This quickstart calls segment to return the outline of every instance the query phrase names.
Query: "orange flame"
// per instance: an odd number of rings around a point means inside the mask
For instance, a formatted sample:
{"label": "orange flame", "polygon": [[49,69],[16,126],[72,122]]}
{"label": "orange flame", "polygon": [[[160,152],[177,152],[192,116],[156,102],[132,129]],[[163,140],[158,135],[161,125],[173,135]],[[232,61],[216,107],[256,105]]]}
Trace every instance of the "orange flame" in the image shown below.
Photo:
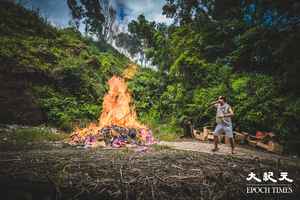
{"label": "orange flame", "polygon": [[[147,128],[146,126],[142,124],[138,121],[134,105],[132,99],[131,94],[128,89],[126,81],[122,78],[117,76],[113,76],[108,82],[109,87],[109,91],[105,96],[103,102],[103,109],[99,119],[98,118],[98,123],[91,123],[88,127],[81,129],[77,128],[71,136],[71,143],[83,142],[85,138],[90,135],[95,135],[99,134],[100,130],[105,127],[115,125],[123,127],[132,128],[138,129]],[[133,70],[128,70],[130,71],[131,74]],[[124,77],[129,78],[123,75]]]}
{"label": "orange flame", "polygon": [[103,103],[103,108],[102,113],[99,119],[99,127],[102,128],[106,126],[117,125],[117,126],[135,128],[144,128],[146,127],[138,122],[136,113],[132,101],[131,95],[128,90],[127,85],[124,79],[116,76],[114,76],[107,82],[110,88],[109,93],[105,95]]}

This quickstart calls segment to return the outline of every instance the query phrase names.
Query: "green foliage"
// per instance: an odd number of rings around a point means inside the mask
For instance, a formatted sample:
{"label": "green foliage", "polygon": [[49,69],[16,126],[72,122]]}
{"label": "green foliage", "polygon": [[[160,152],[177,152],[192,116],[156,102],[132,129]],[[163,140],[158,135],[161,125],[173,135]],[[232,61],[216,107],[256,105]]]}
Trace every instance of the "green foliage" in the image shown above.
{"label": "green foliage", "polygon": [[46,19],[41,17],[39,11],[32,11],[30,12],[21,6],[13,3],[7,2],[1,2],[0,13],[1,17],[0,20],[0,36],[10,36],[14,37],[17,36],[24,37],[33,35],[47,39],[56,37],[56,28],[50,25],[50,24]]}
{"label": "green foliage", "polygon": [[296,122],[299,120],[299,97],[291,96],[283,96],[279,93],[278,84],[272,77],[266,75],[256,74],[244,74],[242,75],[238,75],[232,78],[232,91],[231,95],[235,113],[235,121],[236,125],[241,127],[241,129],[249,131],[253,133],[257,130],[264,130],[273,131],[284,141],[299,137],[296,133],[300,127]]}
{"label": "green foliage", "polygon": [[82,101],[77,100],[75,96],[67,96],[54,90],[53,88],[46,86],[41,87],[37,86],[34,89],[34,94],[35,94],[39,104],[44,112],[47,114],[48,121],[54,125],[62,128],[67,131],[70,131],[72,128],[72,122],[75,122],[77,120],[95,120],[99,115],[101,107],[101,103],[95,104],[97,103],[89,103]]}
{"label": "green foliage", "polygon": [[157,109],[157,106],[159,102],[159,98],[158,93],[159,95],[163,88],[162,82],[161,82],[159,73],[154,71],[150,69],[142,69],[135,75],[134,79],[130,81],[128,85],[131,92],[132,92],[134,100],[135,100],[135,106],[137,111],[139,115],[142,119],[148,119],[143,121],[158,121],[160,118],[160,113]]}
{"label": "green foliage", "polygon": [[186,92],[185,88],[179,83],[177,84],[168,85],[165,91],[162,93],[160,101],[161,101],[161,105],[162,113],[165,119],[169,119],[172,121],[173,121],[181,116],[183,113],[182,114],[183,109],[182,109],[185,105],[186,95],[185,97]]}
{"label": "green foliage", "polygon": [[159,140],[168,141],[173,141],[177,139],[179,139],[182,134],[182,130],[177,126],[169,124],[154,124],[156,125],[152,125],[151,127],[154,132],[154,136]]}
{"label": "green foliage", "polygon": [[242,129],[254,132],[256,130],[272,130],[272,122],[275,116],[280,112],[276,106],[275,101],[277,96],[276,92],[276,88],[273,81],[271,77],[262,75],[252,75],[247,74],[246,76],[237,77],[232,80],[232,95],[233,101],[235,105],[236,121],[237,124],[241,124],[243,125]]}
{"label": "green foliage", "polygon": [[[178,91],[177,98],[178,99],[174,100],[173,92],[177,89],[169,87],[170,93],[165,92],[165,87],[163,83],[162,76],[159,71],[155,71],[149,68],[142,68],[129,83],[129,88],[133,95],[134,99],[134,103],[141,122],[145,124],[151,128],[156,138],[162,140],[171,141],[180,137],[181,131],[178,127],[176,119],[177,115],[172,115],[173,111],[169,108],[170,106],[177,107],[176,103],[179,103],[181,98],[182,92]],[[166,101],[161,101],[163,97]],[[172,105],[171,105],[170,101],[172,101]]]}

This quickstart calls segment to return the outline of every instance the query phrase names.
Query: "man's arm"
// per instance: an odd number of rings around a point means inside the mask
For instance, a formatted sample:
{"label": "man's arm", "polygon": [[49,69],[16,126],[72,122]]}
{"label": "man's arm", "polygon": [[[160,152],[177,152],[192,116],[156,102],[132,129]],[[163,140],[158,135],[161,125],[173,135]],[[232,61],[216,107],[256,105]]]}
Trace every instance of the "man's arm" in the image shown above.
{"label": "man's arm", "polygon": [[214,101],[210,103],[209,106],[210,107],[215,106],[213,107],[217,107],[218,101]]}
{"label": "man's arm", "polygon": [[230,112],[226,114],[224,114],[224,117],[233,117],[234,115],[234,114],[233,110],[230,106],[228,110]]}

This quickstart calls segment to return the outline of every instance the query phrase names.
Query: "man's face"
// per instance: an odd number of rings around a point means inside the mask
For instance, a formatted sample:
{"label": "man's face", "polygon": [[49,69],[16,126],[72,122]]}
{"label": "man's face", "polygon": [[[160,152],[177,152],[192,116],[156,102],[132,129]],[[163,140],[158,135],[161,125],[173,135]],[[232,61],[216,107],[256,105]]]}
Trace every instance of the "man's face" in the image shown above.
{"label": "man's face", "polygon": [[223,99],[219,97],[218,100],[218,101],[220,104],[224,104],[224,99]]}

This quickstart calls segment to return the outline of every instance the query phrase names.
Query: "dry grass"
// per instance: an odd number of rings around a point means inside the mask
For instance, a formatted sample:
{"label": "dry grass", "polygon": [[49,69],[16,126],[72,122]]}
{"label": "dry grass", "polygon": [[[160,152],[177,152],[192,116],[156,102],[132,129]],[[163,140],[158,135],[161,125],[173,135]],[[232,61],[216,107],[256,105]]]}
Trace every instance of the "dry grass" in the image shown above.
{"label": "dry grass", "polygon": [[[27,180],[24,185],[28,184],[32,187],[33,183],[42,183],[50,185],[54,189],[50,195],[54,196],[59,199],[168,199],[242,199],[245,197],[246,178],[251,170],[259,174],[265,171],[274,171],[275,174],[279,171],[288,171],[290,177],[294,178],[295,186],[300,186],[299,168],[292,167],[287,165],[280,165],[280,163],[255,159],[246,159],[221,155],[211,155],[203,153],[173,150],[161,145],[155,145],[146,152],[138,152],[126,149],[111,150],[105,149],[86,150],[82,149],[70,148],[47,150],[34,150],[27,152],[14,152],[0,153],[0,180],[10,180],[16,183],[20,180]],[[15,177],[15,179],[10,179],[7,177]],[[7,188],[9,184],[4,184]],[[288,196],[292,198],[297,196]],[[299,190],[295,194],[299,194]]]}

